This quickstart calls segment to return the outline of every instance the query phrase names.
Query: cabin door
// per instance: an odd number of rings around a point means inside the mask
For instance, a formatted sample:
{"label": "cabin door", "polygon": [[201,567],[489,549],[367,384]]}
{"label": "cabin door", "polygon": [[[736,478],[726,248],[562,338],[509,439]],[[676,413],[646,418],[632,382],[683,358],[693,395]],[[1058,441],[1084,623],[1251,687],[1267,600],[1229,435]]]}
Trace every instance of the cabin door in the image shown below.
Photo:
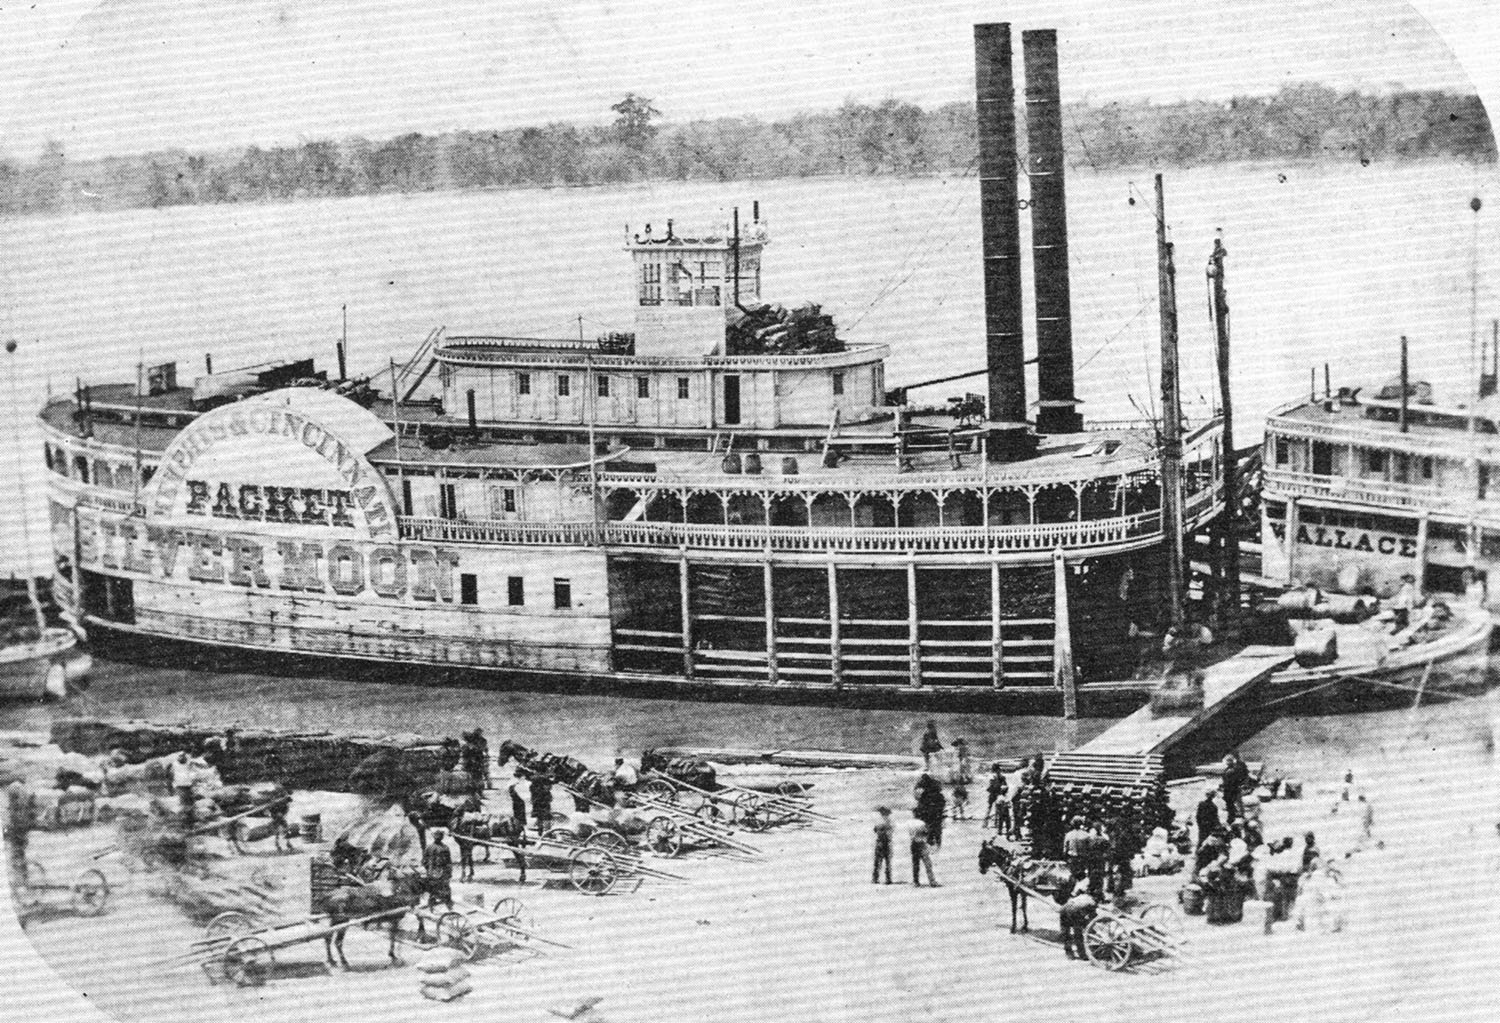
{"label": "cabin door", "polygon": [[725,375],[724,380],[724,394],[723,421],[725,425],[738,425],[741,421],[740,396],[740,378],[736,375]]}

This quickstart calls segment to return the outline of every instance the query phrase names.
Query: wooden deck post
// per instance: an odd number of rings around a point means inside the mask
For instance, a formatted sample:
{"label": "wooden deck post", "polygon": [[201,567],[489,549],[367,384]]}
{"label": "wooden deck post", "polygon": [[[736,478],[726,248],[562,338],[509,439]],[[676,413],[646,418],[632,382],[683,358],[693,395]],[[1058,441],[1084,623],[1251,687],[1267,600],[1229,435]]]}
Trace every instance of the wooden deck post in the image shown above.
{"label": "wooden deck post", "polygon": [[1000,565],[998,560],[991,560],[991,614],[992,640],[992,685],[996,690],[1004,686],[1004,675],[1002,625],[1000,607]]}
{"label": "wooden deck post", "polygon": [[689,568],[685,550],[679,556],[681,630],[682,652],[684,664],[684,674],[691,679],[694,673],[692,650],[692,635],[689,578]]}
{"label": "wooden deck post", "polygon": [[1286,547],[1287,581],[1288,586],[1295,584],[1296,555],[1296,537],[1299,526],[1299,509],[1297,499],[1293,497],[1287,499],[1286,519]]}
{"label": "wooden deck post", "polygon": [[830,662],[833,685],[836,690],[841,689],[843,684],[842,665],[841,661],[840,616],[837,576],[833,552],[830,551],[827,565],[830,625]]}
{"label": "wooden deck post", "polygon": [[1064,719],[1076,719],[1078,710],[1076,679],[1073,664],[1068,596],[1067,591],[1067,567],[1063,551],[1059,548],[1053,552],[1054,578],[1054,624],[1053,677],[1054,685],[1062,689],[1064,701]]}
{"label": "wooden deck post", "polygon": [[913,687],[921,687],[923,683],[920,648],[919,611],[918,607],[915,556],[909,552],[907,562],[908,632],[910,668],[910,680]]}
{"label": "wooden deck post", "polygon": [[778,671],[776,637],[776,622],[773,583],[773,571],[769,559],[763,563],[765,628],[765,636],[768,660],[767,664],[769,681],[773,684],[779,684],[780,680]]}
{"label": "wooden deck post", "polygon": [[1417,563],[1414,573],[1416,589],[1419,595],[1425,592],[1426,557],[1428,547],[1429,525],[1430,515],[1424,512],[1418,519],[1416,546],[1416,555]]}

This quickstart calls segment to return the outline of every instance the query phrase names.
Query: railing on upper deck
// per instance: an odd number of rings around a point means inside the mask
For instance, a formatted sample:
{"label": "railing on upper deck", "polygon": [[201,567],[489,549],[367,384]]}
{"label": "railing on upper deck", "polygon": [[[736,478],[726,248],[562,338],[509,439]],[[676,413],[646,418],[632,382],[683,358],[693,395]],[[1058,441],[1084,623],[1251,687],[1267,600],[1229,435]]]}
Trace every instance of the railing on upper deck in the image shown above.
{"label": "railing on upper deck", "polygon": [[1424,512],[1458,518],[1488,520],[1500,523],[1500,498],[1478,499],[1446,492],[1440,487],[1415,485],[1379,480],[1319,475],[1267,467],[1264,473],[1264,496],[1274,498],[1309,498],[1400,510]]}
{"label": "railing on upper deck", "polygon": [[1265,431],[1268,441],[1277,436],[1295,440],[1309,440],[1423,456],[1442,456],[1456,459],[1477,458],[1483,460],[1500,460],[1500,439],[1491,434],[1455,429],[1422,429],[1404,433],[1383,421],[1362,419],[1333,423],[1312,422],[1288,417],[1288,413],[1311,403],[1304,397],[1277,407],[1267,417]]}
{"label": "railing on upper deck", "polygon": [[[1150,511],[1128,516],[1087,521],[1004,526],[882,527],[823,527],[703,524],[670,522],[556,522],[466,521],[424,517],[402,517],[401,530],[405,539],[441,542],[555,546],[629,546],[723,550],[769,550],[789,552],[837,551],[899,554],[904,553],[1071,550],[1104,547],[1148,539],[1160,533],[1160,512]],[[1216,496],[1206,489],[1189,497],[1185,512],[1193,521],[1214,509]]]}
{"label": "railing on upper deck", "polygon": [[[591,364],[600,369],[615,367],[638,368],[674,368],[691,367],[721,370],[782,370],[792,368],[826,368],[853,365],[881,360],[889,356],[890,346],[878,344],[848,344],[839,352],[775,355],[706,355],[695,358],[625,355],[602,352],[595,342],[519,338],[467,336],[446,338],[435,350],[438,358],[453,364],[499,363],[524,361],[530,364],[552,364],[582,367]],[[485,352],[462,353],[454,349],[489,349]]]}

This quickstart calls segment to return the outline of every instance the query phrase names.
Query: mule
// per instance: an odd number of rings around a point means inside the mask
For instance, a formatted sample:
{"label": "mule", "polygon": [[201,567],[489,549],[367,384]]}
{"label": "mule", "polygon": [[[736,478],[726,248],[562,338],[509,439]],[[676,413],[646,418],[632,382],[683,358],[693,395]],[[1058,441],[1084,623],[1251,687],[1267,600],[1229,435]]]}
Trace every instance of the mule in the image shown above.
{"label": "mule", "polygon": [[242,843],[254,838],[246,832],[250,821],[257,819],[267,819],[277,852],[295,852],[291,839],[288,818],[292,796],[289,790],[276,781],[252,785],[231,786],[210,794],[222,817],[234,817],[254,808],[260,808],[248,816],[235,821],[225,829],[226,838],[236,853],[244,854],[245,850]]}
{"label": "mule", "polygon": [[[386,867],[379,879],[371,883],[337,888],[324,898],[324,912],[329,918],[330,926],[340,928],[324,935],[326,959],[330,966],[338,965],[346,970],[350,968],[342,950],[347,928],[340,926],[374,914],[390,911],[390,915],[380,921],[387,929],[389,937],[388,957],[393,965],[401,962],[396,953],[396,938],[398,926],[406,913],[415,909],[425,889],[425,878],[419,870],[396,871]],[[334,958],[335,950],[338,958],[337,964]]]}
{"label": "mule", "polygon": [[1029,895],[1013,878],[1024,878],[1027,884],[1037,891],[1050,892],[1059,905],[1065,903],[1072,890],[1072,877],[1064,865],[1050,861],[1037,860],[1015,853],[1000,843],[997,838],[989,838],[981,844],[978,859],[979,873],[984,874],[992,867],[996,868],[1009,893],[1011,912],[1010,933],[1017,933],[1019,917],[1021,932],[1029,931],[1028,905]]}

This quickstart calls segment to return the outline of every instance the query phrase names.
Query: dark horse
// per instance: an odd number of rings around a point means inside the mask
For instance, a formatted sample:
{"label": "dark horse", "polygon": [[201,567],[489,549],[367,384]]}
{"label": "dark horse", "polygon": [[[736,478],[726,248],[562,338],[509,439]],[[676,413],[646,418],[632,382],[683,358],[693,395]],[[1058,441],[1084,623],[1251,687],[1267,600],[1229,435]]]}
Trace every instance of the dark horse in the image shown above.
{"label": "dark horse", "polygon": [[225,830],[227,840],[237,853],[245,853],[242,842],[258,837],[247,832],[249,822],[257,818],[268,818],[270,834],[274,836],[276,850],[281,853],[285,839],[287,853],[294,851],[287,820],[291,799],[291,792],[275,781],[251,785],[227,786],[209,795],[223,817],[235,817],[248,811],[255,811],[228,825]]}
{"label": "dark horse", "polygon": [[1028,893],[1018,882],[1023,883],[1034,890],[1050,894],[1059,905],[1065,903],[1072,889],[1072,878],[1065,865],[1052,861],[1036,860],[1014,853],[993,837],[983,842],[979,851],[978,864],[980,873],[984,874],[993,866],[1008,889],[1011,909],[1011,933],[1017,933],[1018,907],[1021,931],[1029,931],[1029,920],[1027,916]]}
{"label": "dark horse", "polygon": [[442,828],[452,831],[457,823],[465,814],[479,812],[483,806],[479,795],[450,796],[426,788],[409,794],[401,800],[408,820],[417,831],[420,846],[424,851],[427,845],[426,834],[429,829]]}
{"label": "dark horse", "polygon": [[594,804],[606,807],[614,806],[614,793],[612,781],[608,776],[591,770],[586,765],[572,757],[534,751],[512,740],[506,740],[498,747],[498,765],[503,766],[512,759],[526,772],[533,775],[542,775],[570,789],[574,794],[575,810],[586,813]]}
{"label": "dark horse", "polygon": [[[349,965],[343,953],[343,943],[348,928],[340,926],[381,912],[390,914],[377,921],[387,927],[389,938],[388,956],[393,964],[399,962],[395,949],[397,928],[405,914],[416,907],[425,888],[423,874],[416,870],[396,871],[387,866],[374,881],[338,887],[323,897],[320,908],[329,918],[330,927],[340,928],[324,936],[327,963],[348,969]],[[337,964],[334,959],[336,949],[338,958]]]}

